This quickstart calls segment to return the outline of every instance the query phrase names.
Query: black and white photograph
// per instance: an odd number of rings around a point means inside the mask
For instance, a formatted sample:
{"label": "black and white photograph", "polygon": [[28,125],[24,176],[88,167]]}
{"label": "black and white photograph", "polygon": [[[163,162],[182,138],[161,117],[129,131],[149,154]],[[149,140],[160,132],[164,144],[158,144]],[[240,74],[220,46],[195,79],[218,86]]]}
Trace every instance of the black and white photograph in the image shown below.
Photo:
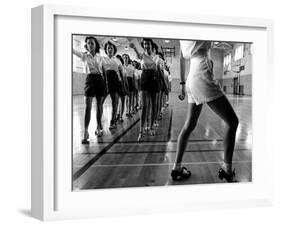
{"label": "black and white photograph", "polygon": [[72,34],[72,78],[72,187],[74,191],[90,189],[101,189],[202,184],[234,183],[252,182],[252,43],[209,40],[174,39],[143,37],[104,36],[93,34]]}

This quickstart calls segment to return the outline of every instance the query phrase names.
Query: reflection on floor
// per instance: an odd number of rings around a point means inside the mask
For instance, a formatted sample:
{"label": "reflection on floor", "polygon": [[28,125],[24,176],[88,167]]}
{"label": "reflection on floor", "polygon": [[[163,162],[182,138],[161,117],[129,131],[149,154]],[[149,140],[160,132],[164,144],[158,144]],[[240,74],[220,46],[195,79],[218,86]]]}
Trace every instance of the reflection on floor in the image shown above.
{"label": "reflection on floor", "polygon": [[[111,101],[109,97],[105,101],[104,108],[103,123],[105,133],[103,137],[98,138],[93,134],[96,128],[95,111],[95,103],[93,103],[92,118],[89,129],[90,135],[90,145],[81,145],[81,140],[83,129],[84,101],[83,96],[73,96],[73,189],[78,190],[85,189],[157,186],[179,184],[192,184],[223,183],[217,177],[217,172],[221,165],[223,158],[223,149],[222,138],[225,125],[223,121],[205,105],[200,116],[198,125],[191,135],[189,143],[183,159],[183,164],[192,172],[192,176],[188,180],[181,182],[173,182],[170,176],[170,172],[174,161],[176,148],[176,143],[178,135],[186,118],[186,111],[187,105],[186,101],[179,101],[175,92],[170,95],[169,107],[164,110],[164,114],[155,136],[151,136],[147,135],[144,142],[140,143],[137,142],[139,127],[139,113],[135,114],[133,118],[124,120],[124,124],[119,124],[117,128],[111,131],[108,129],[111,115]],[[237,178],[240,182],[247,182],[251,181],[252,155],[252,101],[251,97],[227,96],[239,117],[240,123],[237,131],[235,151],[233,158],[233,165],[236,170]]]}

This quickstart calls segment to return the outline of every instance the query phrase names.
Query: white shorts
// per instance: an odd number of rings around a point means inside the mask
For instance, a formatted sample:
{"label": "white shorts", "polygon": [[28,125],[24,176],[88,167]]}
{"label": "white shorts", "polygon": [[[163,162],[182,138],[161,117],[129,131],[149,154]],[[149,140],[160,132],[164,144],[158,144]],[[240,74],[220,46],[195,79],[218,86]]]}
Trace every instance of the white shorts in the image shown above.
{"label": "white shorts", "polygon": [[193,57],[190,61],[190,70],[187,78],[186,85],[188,100],[189,103],[196,103],[197,105],[209,102],[218,98],[224,95],[224,94],[220,86],[213,78],[214,77],[212,73],[210,68],[209,59],[205,57]]}

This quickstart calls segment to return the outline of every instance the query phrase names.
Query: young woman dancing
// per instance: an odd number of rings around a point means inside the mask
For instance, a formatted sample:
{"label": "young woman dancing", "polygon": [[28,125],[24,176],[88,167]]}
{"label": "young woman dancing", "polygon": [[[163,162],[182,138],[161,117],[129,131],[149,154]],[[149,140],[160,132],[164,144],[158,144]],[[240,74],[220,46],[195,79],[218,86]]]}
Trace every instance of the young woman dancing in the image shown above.
{"label": "young woman dancing", "polygon": [[[211,46],[211,42],[205,41],[180,41],[182,54],[181,61],[181,95],[183,100],[187,93],[188,100],[187,117],[184,125],[178,137],[176,157],[174,166],[171,175],[173,180],[178,181],[190,178],[191,172],[181,165],[184,152],[187,146],[188,140],[191,133],[195,128],[202,109],[203,104],[206,103],[227,125],[224,138],[224,162],[218,173],[218,177],[222,180],[224,179],[228,182],[236,182],[235,176],[235,172],[232,168],[232,160],[235,142],[236,131],[239,123],[238,119],[231,105],[218,84],[214,80],[213,70],[211,61],[208,55]],[[186,60],[190,60],[190,67],[187,79],[186,80],[185,74]]]}
{"label": "young woman dancing", "polygon": [[102,68],[107,80],[108,88],[109,93],[112,101],[112,115],[110,123],[109,129],[113,129],[116,128],[116,119],[118,107],[119,99],[119,94],[121,87],[123,74],[122,76],[123,70],[122,65],[120,61],[115,55],[117,51],[117,49],[115,45],[109,41],[105,43],[104,49],[107,56],[103,58],[102,63]]}
{"label": "young woman dancing", "polygon": [[91,113],[93,97],[96,97],[96,114],[97,128],[95,132],[96,136],[101,136],[103,132],[102,122],[101,122],[103,111],[103,105],[106,94],[107,93],[105,77],[102,73],[101,65],[102,61],[102,57],[98,54],[100,50],[100,45],[94,36],[89,36],[85,38],[85,43],[86,52],[80,52],[74,49],[73,48],[73,53],[81,59],[85,64],[85,69],[87,74],[84,91],[85,99],[85,103],[84,126],[84,135],[82,140],[82,144],[89,144],[89,134],[88,129],[91,117]]}
{"label": "young woman dancing", "polygon": [[154,125],[156,113],[156,95],[159,90],[159,74],[158,76],[159,68],[159,56],[152,53],[152,48],[153,40],[146,38],[142,40],[141,45],[144,51],[142,54],[136,47],[133,42],[130,42],[130,47],[134,49],[139,59],[141,59],[141,66],[142,70],[141,79],[141,90],[142,108],[140,120],[140,128],[138,140],[140,142],[144,140],[144,136],[145,122],[147,121],[150,108],[151,106],[150,129],[150,135],[156,135],[153,127]]}
{"label": "young woman dancing", "polygon": [[135,78],[134,73],[135,69],[131,64],[131,60],[129,55],[127,54],[123,54],[122,57],[124,61],[124,65],[123,66],[126,72],[126,75],[128,83],[128,92],[129,90],[127,101],[127,117],[132,117],[134,113],[134,100],[135,82]]}

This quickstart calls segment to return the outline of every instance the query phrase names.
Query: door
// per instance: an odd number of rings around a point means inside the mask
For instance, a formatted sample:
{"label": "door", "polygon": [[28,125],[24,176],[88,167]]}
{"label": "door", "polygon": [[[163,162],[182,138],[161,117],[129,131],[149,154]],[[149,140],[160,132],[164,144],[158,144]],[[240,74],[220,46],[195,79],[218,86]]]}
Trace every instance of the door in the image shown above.
{"label": "door", "polygon": [[233,78],[233,93],[234,95],[238,95],[239,93],[239,92],[238,88],[239,90],[238,77],[234,77],[236,78]]}

